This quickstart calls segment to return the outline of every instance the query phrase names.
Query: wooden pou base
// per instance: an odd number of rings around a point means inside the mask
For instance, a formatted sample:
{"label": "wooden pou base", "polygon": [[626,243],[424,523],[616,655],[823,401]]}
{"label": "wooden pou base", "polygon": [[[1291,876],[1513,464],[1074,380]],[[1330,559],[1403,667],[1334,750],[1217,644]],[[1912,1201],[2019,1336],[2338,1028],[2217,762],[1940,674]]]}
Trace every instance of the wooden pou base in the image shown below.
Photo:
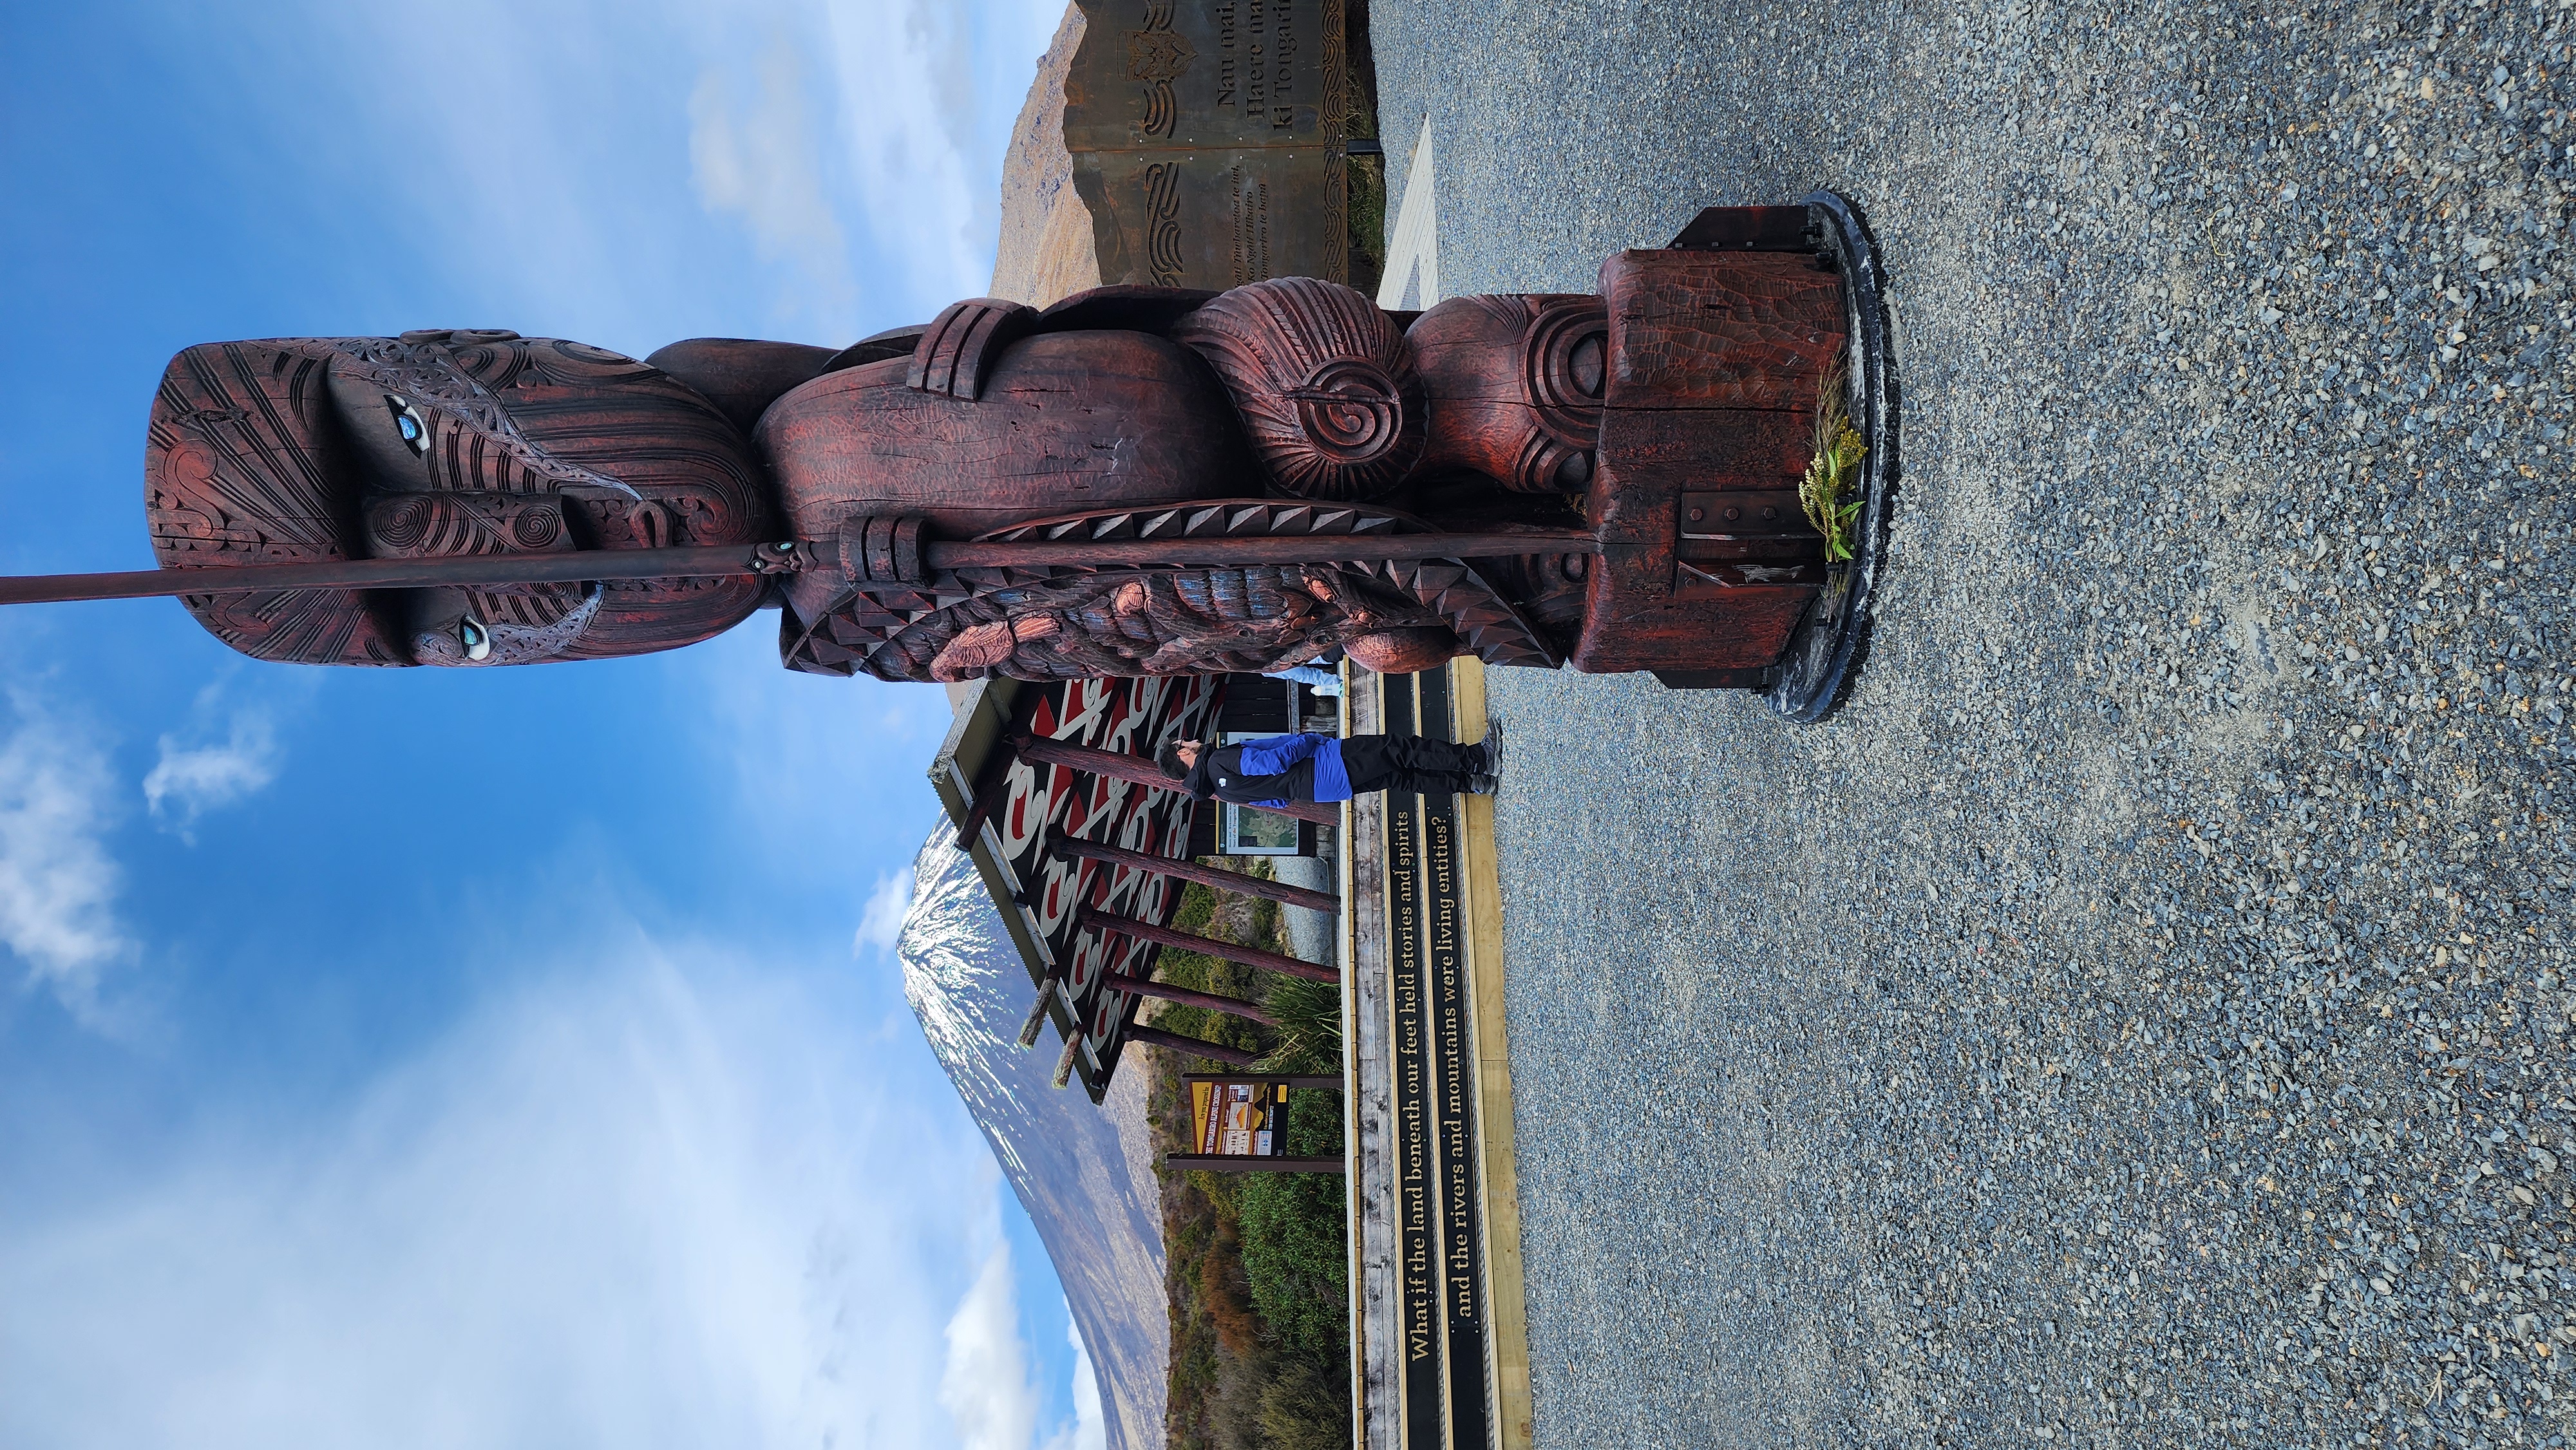
{"label": "wooden pou base", "polygon": [[[1622,252],[1603,265],[1601,287],[1609,322],[1609,363],[1597,458],[1584,509],[1605,550],[1591,573],[1581,631],[1569,663],[1586,672],[1652,671],[1671,688],[1759,688],[1785,716],[1819,720],[1838,698],[1860,644],[1894,466],[1894,392],[1875,252],[1855,213],[1838,197],[1821,192],[1799,207],[1709,208],[1667,248]],[[1798,500],[1797,483],[1815,452],[1819,396],[1839,368],[1849,417],[1867,445],[1854,559],[1830,563]]]}

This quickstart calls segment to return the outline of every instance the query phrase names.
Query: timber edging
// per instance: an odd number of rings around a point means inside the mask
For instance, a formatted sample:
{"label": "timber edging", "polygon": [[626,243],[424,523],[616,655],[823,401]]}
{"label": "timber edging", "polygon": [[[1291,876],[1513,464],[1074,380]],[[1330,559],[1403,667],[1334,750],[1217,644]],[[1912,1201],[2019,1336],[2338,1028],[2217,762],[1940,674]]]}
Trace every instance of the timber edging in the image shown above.
{"label": "timber edging", "polygon": [[[1356,801],[1346,850],[1345,1021],[1347,1151],[1350,1159],[1354,1443],[1366,1450],[1527,1450],[1533,1433],[1503,992],[1502,917],[1491,798],[1389,795]],[[1483,665],[1465,658],[1419,676],[1353,676],[1344,693],[1352,730],[1478,738],[1485,728]]]}

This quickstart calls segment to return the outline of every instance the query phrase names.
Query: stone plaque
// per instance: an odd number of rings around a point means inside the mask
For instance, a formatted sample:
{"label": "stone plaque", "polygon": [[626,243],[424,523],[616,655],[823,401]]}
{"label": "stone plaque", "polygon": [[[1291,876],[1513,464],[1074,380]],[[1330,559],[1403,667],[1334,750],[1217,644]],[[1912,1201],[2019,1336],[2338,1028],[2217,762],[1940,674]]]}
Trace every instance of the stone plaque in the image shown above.
{"label": "stone plaque", "polygon": [[1344,282],[1347,273],[1346,82],[1343,0],[1079,0],[1086,28],[1064,84],[1063,130],[1078,194],[1091,213],[1103,282],[1219,290],[1274,276],[1309,276]]}

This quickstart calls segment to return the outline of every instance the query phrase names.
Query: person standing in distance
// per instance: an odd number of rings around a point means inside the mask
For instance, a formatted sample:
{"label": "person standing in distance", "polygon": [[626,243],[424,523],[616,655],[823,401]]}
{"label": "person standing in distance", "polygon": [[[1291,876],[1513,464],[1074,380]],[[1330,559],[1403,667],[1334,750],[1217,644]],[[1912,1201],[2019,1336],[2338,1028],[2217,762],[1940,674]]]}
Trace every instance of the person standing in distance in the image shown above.
{"label": "person standing in distance", "polygon": [[1166,741],[1154,757],[1165,775],[1184,786],[1195,799],[1219,799],[1245,805],[1276,806],[1291,802],[1333,803],[1374,791],[1490,795],[1496,788],[1503,750],[1499,725],[1490,723],[1482,740],[1470,746],[1418,735],[1364,735],[1341,737],[1313,734],[1282,735],[1214,748],[1200,741]]}

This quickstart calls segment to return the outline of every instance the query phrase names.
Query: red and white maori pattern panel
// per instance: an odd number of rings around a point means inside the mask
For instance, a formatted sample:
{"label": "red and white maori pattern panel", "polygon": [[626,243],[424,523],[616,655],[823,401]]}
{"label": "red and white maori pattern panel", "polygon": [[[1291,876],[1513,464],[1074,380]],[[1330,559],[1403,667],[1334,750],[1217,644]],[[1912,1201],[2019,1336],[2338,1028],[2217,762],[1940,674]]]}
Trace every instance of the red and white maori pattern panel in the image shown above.
{"label": "red and white maori pattern panel", "polygon": [[[1186,856],[1195,804],[1184,791],[1150,787],[1062,767],[1020,761],[1009,774],[1003,803],[992,817],[993,837],[1009,878],[1026,891],[1028,924],[1051,957],[1068,968],[1058,989],[1084,1034],[1083,1071],[1087,1085],[1098,1087],[1116,1068],[1119,1032],[1133,1008],[1131,995],[1102,987],[1108,973],[1149,977],[1159,947],[1074,926],[1081,906],[1163,925],[1178,911],[1182,884],[1162,875],[1089,860],[1067,861],[1049,852],[1048,842],[1073,837],[1166,857]],[[1035,736],[1146,758],[1164,738],[1204,736],[1222,693],[1221,676],[1152,676],[1068,681],[1039,705],[1030,730]]]}

